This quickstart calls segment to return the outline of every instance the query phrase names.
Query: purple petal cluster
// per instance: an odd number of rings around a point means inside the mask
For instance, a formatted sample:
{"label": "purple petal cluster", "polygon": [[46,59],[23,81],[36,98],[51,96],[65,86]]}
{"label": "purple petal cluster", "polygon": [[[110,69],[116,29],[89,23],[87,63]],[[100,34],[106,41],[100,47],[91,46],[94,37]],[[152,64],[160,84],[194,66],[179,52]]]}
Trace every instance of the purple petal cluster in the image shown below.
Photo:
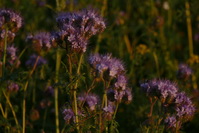
{"label": "purple petal cluster", "polygon": [[195,111],[195,108],[192,102],[189,97],[188,98],[184,92],[180,92],[182,93],[178,93],[175,99],[175,103],[176,105],[175,109],[177,113],[177,117],[179,118],[183,118],[188,120],[190,118],[194,115]]}
{"label": "purple petal cluster", "polygon": [[[34,55],[29,56],[31,57],[26,61],[26,66],[30,66],[33,67],[35,63],[38,56],[39,55],[32,54]],[[42,64],[47,64],[47,62],[44,58],[43,59],[40,55],[36,66],[38,67],[39,66],[44,65]]]}
{"label": "purple petal cluster", "polygon": [[123,75],[118,75],[116,80],[117,80],[114,85],[115,88],[120,88],[118,89],[122,88],[120,89],[125,90],[127,87],[127,82],[128,82],[126,77]]}
{"label": "purple petal cluster", "polygon": [[30,43],[31,43],[33,48],[36,52],[40,52],[42,50],[46,50],[46,51],[50,49],[51,47],[51,37],[50,33],[46,32],[40,32],[34,35],[30,35],[26,37],[28,38],[26,40]]}
{"label": "purple petal cluster", "polygon": [[[118,77],[118,81],[121,81],[122,77],[119,77],[119,75],[124,74],[125,70],[123,63],[118,59],[114,58],[113,58],[111,54],[102,55],[98,54],[92,54],[94,55],[90,55],[89,59],[89,63],[100,75],[104,73],[106,71],[108,71],[110,77],[114,78]],[[119,86],[120,83],[119,83],[117,84],[115,85],[118,86]]]}
{"label": "purple petal cluster", "polygon": [[113,105],[109,104],[107,107],[103,108],[103,117],[108,120],[111,120],[114,113],[114,109],[115,110]]}
{"label": "purple petal cluster", "polygon": [[79,101],[84,104],[85,107],[87,107],[92,111],[94,111],[96,109],[96,105],[99,103],[99,99],[97,95],[93,94],[84,94],[82,95],[77,98],[78,100]]}
{"label": "purple petal cluster", "polygon": [[121,102],[122,100],[128,103],[131,102],[133,97],[132,98],[131,90],[130,89],[122,90],[108,89],[107,92],[107,96],[109,101],[113,102],[116,101]]}
{"label": "purple petal cluster", "polygon": [[1,31],[3,29],[7,29],[7,27],[9,31],[14,32],[18,31],[21,27],[22,25],[22,20],[21,16],[17,13],[14,12],[14,11],[6,9],[0,9],[0,27]]}
{"label": "purple petal cluster", "polygon": [[159,98],[164,102],[167,98],[168,101],[168,99],[172,99],[176,97],[178,90],[178,88],[176,84],[171,82],[172,81],[166,80],[150,80],[150,81],[143,83],[140,85],[142,90],[150,96],[155,96]]}
{"label": "purple petal cluster", "polygon": [[60,43],[64,41],[69,46],[71,46],[69,48],[78,52],[85,52],[87,47],[88,41],[88,39],[92,36],[102,32],[105,28],[105,23],[103,19],[96,11],[92,10],[83,10],[83,11],[71,13],[60,13],[56,20],[57,21],[58,29],[59,27],[60,31],[54,34],[54,37],[52,37],[52,41],[55,42]]}
{"label": "purple petal cluster", "polygon": [[175,116],[171,116],[167,117],[164,121],[164,122],[168,129],[169,128],[175,128],[176,127],[176,123],[177,121]]}
{"label": "purple petal cluster", "polygon": [[11,46],[7,47],[7,58],[8,62],[10,65],[14,65],[15,61],[17,61],[16,65],[17,66],[21,65],[20,64],[20,61],[18,60],[17,62],[18,56],[17,58],[16,51],[17,53],[17,48],[14,47],[14,46]]}
{"label": "purple petal cluster", "polygon": [[72,123],[76,122],[75,121],[75,115],[72,109],[68,108],[70,109],[64,109],[62,113],[64,115],[64,119],[67,124]]}
{"label": "purple petal cluster", "polygon": [[10,43],[14,40],[15,36],[15,33],[11,32],[12,31],[7,31],[7,33],[6,35],[6,30],[3,29],[2,31],[0,28],[0,59],[2,57],[3,53],[4,45],[5,41],[5,37],[7,37],[7,42]]}
{"label": "purple petal cluster", "polygon": [[192,69],[187,66],[189,65],[184,64],[180,64],[178,69],[177,74],[178,78],[183,79],[187,79],[191,76],[192,72]]}

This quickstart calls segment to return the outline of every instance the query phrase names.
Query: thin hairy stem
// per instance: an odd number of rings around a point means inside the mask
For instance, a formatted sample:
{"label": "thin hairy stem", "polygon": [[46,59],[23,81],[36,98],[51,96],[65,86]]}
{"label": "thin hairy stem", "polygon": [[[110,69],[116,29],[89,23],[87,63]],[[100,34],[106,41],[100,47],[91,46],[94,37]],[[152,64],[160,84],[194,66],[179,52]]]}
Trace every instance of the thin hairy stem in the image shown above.
{"label": "thin hairy stem", "polygon": [[[77,91],[78,83],[78,79],[75,84],[73,93],[74,103],[75,116],[75,120],[77,125],[77,127],[76,127],[78,132],[80,132],[80,130],[79,123],[77,122],[79,122],[78,117],[77,101],[77,95],[76,97],[77,93],[76,95]],[[77,74],[79,77],[80,73],[80,70],[83,58],[83,54],[81,54],[80,57],[77,70]]]}
{"label": "thin hairy stem", "polygon": [[[7,101],[8,105],[9,105],[13,115],[15,122],[17,127],[19,128],[19,125],[17,117],[12,105],[9,98],[8,97],[5,93],[4,91],[3,93]],[[18,132],[20,133],[19,130]]]}
{"label": "thin hairy stem", "polygon": [[32,69],[29,73],[27,79],[27,80],[24,86],[24,95],[23,102],[23,106],[22,111],[23,109],[22,116],[22,133],[25,133],[26,119],[25,120],[26,114],[26,92],[29,82],[29,80],[36,68],[38,61],[40,57],[38,55],[36,59],[36,60]]}

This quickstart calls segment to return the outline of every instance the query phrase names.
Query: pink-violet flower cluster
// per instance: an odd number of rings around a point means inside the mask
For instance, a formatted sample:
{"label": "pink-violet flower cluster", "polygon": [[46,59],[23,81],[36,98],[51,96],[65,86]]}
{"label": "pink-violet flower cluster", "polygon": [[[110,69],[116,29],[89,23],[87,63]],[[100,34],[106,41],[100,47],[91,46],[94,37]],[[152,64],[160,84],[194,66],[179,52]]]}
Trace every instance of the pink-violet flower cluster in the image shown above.
{"label": "pink-violet flower cluster", "polygon": [[40,32],[34,35],[31,35],[27,36],[26,40],[31,44],[33,48],[36,52],[40,53],[42,49],[43,50],[48,51],[51,47],[51,38],[50,33],[46,32]]}
{"label": "pink-violet flower cluster", "polygon": [[60,13],[56,20],[58,25],[59,31],[54,33],[51,39],[53,43],[58,43],[59,45],[65,42],[67,47],[68,48],[75,51],[80,52],[85,52],[87,48],[88,40],[91,36],[95,35],[102,32],[105,28],[105,23],[103,19],[96,11],[92,10],[85,10],[81,11],[72,13]]}

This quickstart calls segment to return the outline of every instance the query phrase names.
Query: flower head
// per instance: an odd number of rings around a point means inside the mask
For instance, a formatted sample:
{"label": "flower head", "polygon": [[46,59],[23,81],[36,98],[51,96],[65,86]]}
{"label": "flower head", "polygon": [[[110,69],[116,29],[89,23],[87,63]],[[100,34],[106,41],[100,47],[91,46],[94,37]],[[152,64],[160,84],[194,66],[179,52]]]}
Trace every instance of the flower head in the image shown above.
{"label": "flower head", "polygon": [[150,96],[155,96],[161,99],[163,103],[164,102],[166,101],[164,100],[169,100],[175,98],[177,94],[178,90],[178,88],[176,84],[171,82],[172,81],[166,80],[150,80],[150,81],[143,83],[140,85],[142,90]]}
{"label": "flower head", "polygon": [[103,115],[105,119],[110,120],[111,120],[114,113],[114,107],[113,106],[109,104],[108,106],[103,108]]}
{"label": "flower head", "polygon": [[14,12],[14,11],[6,9],[0,9],[0,29],[4,29],[8,28],[8,30],[12,31],[10,32],[15,32],[19,30],[21,28],[22,24],[22,20],[21,16],[17,13]]}
{"label": "flower head", "polygon": [[175,116],[171,116],[167,117],[164,121],[164,122],[168,128],[175,128],[176,127],[176,123],[177,121]]}
{"label": "flower head", "polygon": [[62,113],[64,116],[64,120],[65,120],[67,124],[72,123],[76,122],[75,121],[75,115],[72,109],[68,108],[70,109],[64,109]]}
{"label": "flower head", "polygon": [[124,95],[122,99],[127,103],[130,103],[132,101],[133,97],[130,89],[126,89],[125,91],[124,89]]}
{"label": "flower head", "polygon": [[27,41],[31,43],[34,50],[38,52],[40,52],[42,50],[49,50],[51,47],[51,41],[50,34],[46,32],[40,32],[34,35],[30,35],[27,37]]}
{"label": "flower head", "polygon": [[122,88],[120,89],[125,90],[127,86],[127,78],[123,75],[118,75],[117,78],[117,80],[115,84],[114,85],[115,88],[119,89]]}
{"label": "flower head", "polygon": [[60,30],[61,31],[54,35],[55,36],[53,40],[58,43],[65,41],[69,47],[70,48],[75,51],[80,52],[85,52],[87,47],[88,41],[89,38],[94,35],[101,32],[105,29],[105,24],[102,18],[102,17],[99,16],[98,13],[93,10],[85,10],[83,11],[71,13],[60,13],[58,17],[56,19],[58,27]]}
{"label": "flower head", "polygon": [[83,103],[85,107],[87,107],[92,111],[94,111],[96,107],[96,106],[99,102],[99,100],[97,99],[99,99],[97,95],[93,94],[84,94],[80,96],[79,95],[78,100]]}
{"label": "flower head", "polygon": [[191,68],[190,68],[185,64],[181,64],[180,63],[179,68],[177,72],[177,74],[178,78],[183,79],[187,79],[191,76],[192,72]]}
{"label": "flower head", "polygon": [[195,108],[192,102],[189,97],[188,98],[184,92],[180,92],[182,93],[178,93],[175,99],[176,109],[175,107],[177,114],[178,118],[185,118],[187,120],[193,116],[195,112]]}
{"label": "flower head", "polygon": [[[104,73],[106,71],[108,71],[110,77],[115,78],[121,74],[123,74],[125,71],[123,64],[119,59],[113,58],[111,54],[102,55],[96,54],[92,54],[94,55],[90,55],[89,59],[89,63],[100,75]],[[120,83],[119,83],[117,84],[115,85],[118,86],[119,86]]]}

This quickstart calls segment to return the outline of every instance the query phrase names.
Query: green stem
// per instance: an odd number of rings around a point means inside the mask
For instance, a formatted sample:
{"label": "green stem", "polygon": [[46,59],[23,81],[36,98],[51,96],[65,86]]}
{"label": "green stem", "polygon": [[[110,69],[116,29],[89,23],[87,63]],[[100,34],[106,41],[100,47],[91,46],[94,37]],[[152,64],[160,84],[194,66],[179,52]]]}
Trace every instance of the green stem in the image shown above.
{"label": "green stem", "polygon": [[[55,92],[55,100],[54,98],[55,102],[55,117],[56,129],[56,133],[57,133],[61,132],[59,130],[59,115],[58,100],[58,87],[55,87],[54,94]],[[56,54],[56,65],[55,80],[55,84],[58,83],[59,79],[59,72],[61,60],[61,52],[59,48],[58,47]]]}
{"label": "green stem", "polygon": [[157,55],[154,51],[153,54],[153,55],[156,67],[158,77],[160,77],[160,75],[159,64]]}
{"label": "green stem", "polygon": [[193,45],[192,30],[191,19],[190,6],[188,1],[186,1],[185,6],[186,10],[185,14],[186,12],[186,16],[187,20],[186,18],[187,24],[188,37],[189,51],[190,57],[194,56],[193,55]]}
{"label": "green stem", "polygon": [[[17,117],[12,105],[8,97],[5,93],[4,91],[3,93],[7,101],[8,105],[9,105],[13,115],[15,122],[17,126],[18,129],[19,127],[19,125]],[[19,131],[18,131],[19,133],[21,132]]]}
{"label": "green stem", "polygon": [[23,106],[22,111],[23,109],[22,116],[22,133],[25,133],[25,127],[26,119],[25,121],[26,111],[26,92],[29,82],[29,80],[36,68],[38,61],[40,57],[38,55],[35,62],[35,63],[32,69],[29,73],[29,74],[27,78],[27,80],[24,86],[24,93],[23,102]]}
{"label": "green stem", "polygon": [[2,73],[4,77],[5,75],[5,70],[6,66],[5,68],[6,63],[6,59],[7,47],[7,35],[8,29],[6,27],[5,37],[4,44],[4,48],[3,61],[3,73]]}
{"label": "green stem", "polygon": [[0,105],[0,109],[4,118],[6,118],[5,113],[3,109],[1,102]]}
{"label": "green stem", "polygon": [[112,131],[113,127],[113,122],[116,116],[119,104],[120,103],[116,102],[116,106],[113,116],[111,123],[111,128],[110,128]]}
{"label": "green stem", "polygon": [[[77,101],[77,96],[76,95],[77,91],[76,93],[78,85],[78,81],[76,81],[74,88],[73,95],[74,99],[74,103],[75,115],[75,120],[77,125],[76,129],[77,128],[78,133],[80,132],[80,130],[78,116]],[[83,58],[83,54],[81,54],[80,57],[77,70],[77,74],[79,77],[80,73],[80,70]]]}

